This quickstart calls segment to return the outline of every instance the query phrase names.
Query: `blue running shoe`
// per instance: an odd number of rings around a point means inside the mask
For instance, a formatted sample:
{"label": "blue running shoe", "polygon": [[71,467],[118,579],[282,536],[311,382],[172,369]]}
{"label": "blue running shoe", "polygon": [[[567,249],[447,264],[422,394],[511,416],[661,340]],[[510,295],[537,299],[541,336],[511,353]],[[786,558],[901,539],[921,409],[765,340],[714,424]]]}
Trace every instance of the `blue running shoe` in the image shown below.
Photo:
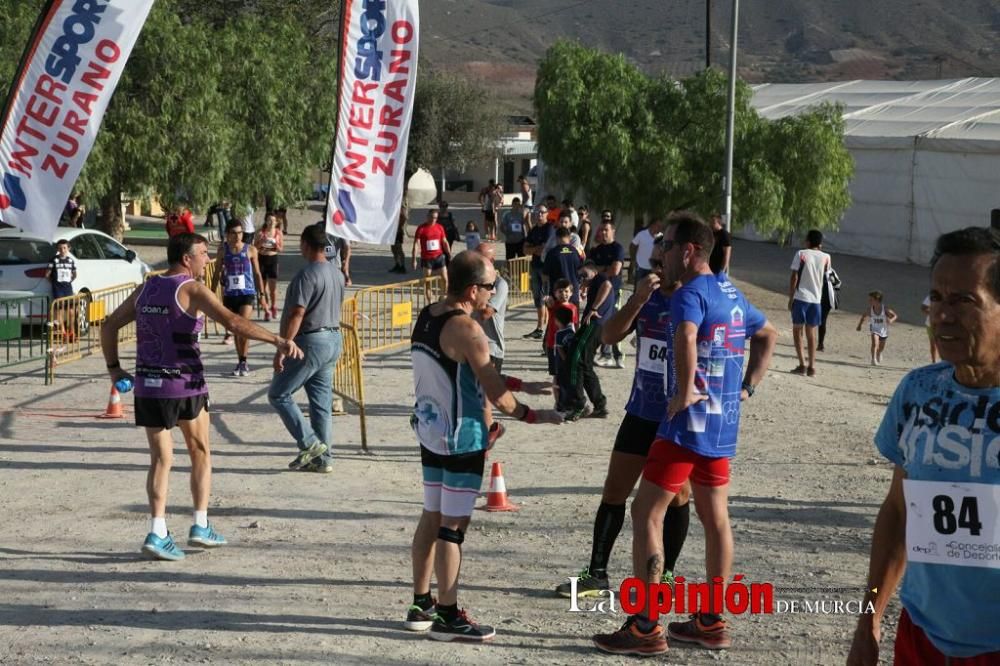
{"label": "blue running shoe", "polygon": [[214,531],[210,523],[207,527],[201,527],[197,525],[192,525],[189,532],[188,544],[210,548],[226,545],[227,541],[222,535]]}
{"label": "blue running shoe", "polygon": [[169,533],[164,539],[159,537],[154,533],[149,533],[146,538],[141,550],[143,554],[153,559],[173,561],[178,561],[185,558],[185,554],[176,544]]}

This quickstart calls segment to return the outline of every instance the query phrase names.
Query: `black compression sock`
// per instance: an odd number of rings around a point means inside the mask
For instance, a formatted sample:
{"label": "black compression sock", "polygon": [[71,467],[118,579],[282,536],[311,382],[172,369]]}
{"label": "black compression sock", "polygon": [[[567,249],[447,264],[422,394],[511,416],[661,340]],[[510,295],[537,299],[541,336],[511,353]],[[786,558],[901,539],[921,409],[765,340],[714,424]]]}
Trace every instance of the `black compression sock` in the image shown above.
{"label": "black compression sock", "polygon": [[598,575],[598,571],[605,578],[611,551],[624,523],[625,511],[625,505],[612,505],[602,501],[595,518],[591,559],[589,569],[591,575]]}
{"label": "black compression sock", "polygon": [[444,606],[439,604],[436,609],[438,614],[447,622],[455,619],[458,614],[458,605],[456,604]]}
{"label": "black compression sock", "polygon": [[635,623],[640,632],[644,634],[648,634],[657,626],[657,622],[650,619],[643,615],[635,615]]}
{"label": "black compression sock", "polygon": [[433,604],[432,596],[430,592],[422,594],[415,594],[414,597],[413,605],[419,606],[422,610],[426,610],[430,608]]}
{"label": "black compression sock", "polygon": [[690,502],[680,506],[669,506],[664,518],[663,530],[664,556],[664,564],[665,570],[673,571],[687,535],[689,526],[690,514]]}

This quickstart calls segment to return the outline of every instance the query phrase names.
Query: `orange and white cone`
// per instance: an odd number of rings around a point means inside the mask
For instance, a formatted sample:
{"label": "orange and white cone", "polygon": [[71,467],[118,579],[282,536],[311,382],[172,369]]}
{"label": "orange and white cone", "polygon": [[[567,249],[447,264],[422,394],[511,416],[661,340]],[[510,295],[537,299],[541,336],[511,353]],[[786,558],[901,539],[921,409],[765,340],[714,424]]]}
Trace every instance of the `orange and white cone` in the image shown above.
{"label": "orange and white cone", "polygon": [[500,462],[494,462],[492,465],[489,491],[487,495],[487,504],[482,508],[487,511],[492,512],[510,512],[519,510],[518,506],[509,502],[507,495],[506,487]]}
{"label": "orange and white cone", "polygon": [[116,419],[124,417],[123,407],[119,392],[116,387],[112,386],[109,401],[105,413],[98,416],[98,418],[111,419]]}

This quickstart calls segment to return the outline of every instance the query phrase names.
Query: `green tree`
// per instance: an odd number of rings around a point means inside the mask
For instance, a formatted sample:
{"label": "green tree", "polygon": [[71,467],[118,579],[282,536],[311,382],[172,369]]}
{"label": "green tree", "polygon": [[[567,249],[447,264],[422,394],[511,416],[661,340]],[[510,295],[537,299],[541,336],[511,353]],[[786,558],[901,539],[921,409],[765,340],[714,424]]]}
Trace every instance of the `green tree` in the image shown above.
{"label": "green tree", "polygon": [[452,74],[422,70],[417,80],[407,157],[407,172],[411,173],[421,167],[432,171],[439,168],[463,170],[470,164],[490,159],[499,155],[497,142],[506,129],[505,117],[492,93],[483,86]]}
{"label": "green tree", "polygon": [[[336,32],[323,27],[338,14],[339,3],[316,0],[195,2],[188,0],[158,0],[153,6],[110,103],[101,130],[76,187],[89,205],[100,204],[104,229],[120,238],[123,230],[119,203],[120,193],[157,194],[167,206],[176,202],[198,207],[225,197],[249,204],[268,194],[283,202],[297,201],[306,188],[309,169],[329,158],[336,107]],[[43,3],[39,0],[0,4],[0,17],[5,39],[0,41],[0,84],[6,89]]]}
{"label": "green tree", "polygon": [[[665,77],[649,78],[623,58],[563,41],[555,43],[540,64],[534,99],[539,125],[539,148],[549,174],[570,189],[583,189],[592,204],[634,212],[639,217],[685,207],[707,213],[721,207],[727,88],[726,75],[713,69],[679,81]],[[853,174],[853,162],[844,145],[842,115],[837,107],[822,107],[798,117],[773,122],[762,118],[751,106],[751,88],[739,80],[736,98],[733,215],[736,227],[751,221],[759,232],[784,238],[796,231],[812,227],[835,228],[850,199],[847,187]]]}

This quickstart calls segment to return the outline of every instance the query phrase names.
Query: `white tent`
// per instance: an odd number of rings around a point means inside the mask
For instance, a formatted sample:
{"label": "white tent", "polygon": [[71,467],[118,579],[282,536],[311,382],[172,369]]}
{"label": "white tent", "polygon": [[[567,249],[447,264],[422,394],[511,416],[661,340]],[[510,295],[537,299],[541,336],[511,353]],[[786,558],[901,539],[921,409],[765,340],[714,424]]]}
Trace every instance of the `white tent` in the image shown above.
{"label": "white tent", "polygon": [[934,240],[942,233],[967,226],[989,224],[989,209],[1000,208],[1000,78],[971,78],[956,80],[918,81],[863,81],[804,84],[765,84],[754,87],[753,106],[766,118],[774,119],[796,114],[824,101],[843,104],[846,128],[846,145],[855,161],[855,176],[851,186],[853,204],[846,212],[839,231],[827,235],[824,245],[832,251],[926,264],[932,256]]}

